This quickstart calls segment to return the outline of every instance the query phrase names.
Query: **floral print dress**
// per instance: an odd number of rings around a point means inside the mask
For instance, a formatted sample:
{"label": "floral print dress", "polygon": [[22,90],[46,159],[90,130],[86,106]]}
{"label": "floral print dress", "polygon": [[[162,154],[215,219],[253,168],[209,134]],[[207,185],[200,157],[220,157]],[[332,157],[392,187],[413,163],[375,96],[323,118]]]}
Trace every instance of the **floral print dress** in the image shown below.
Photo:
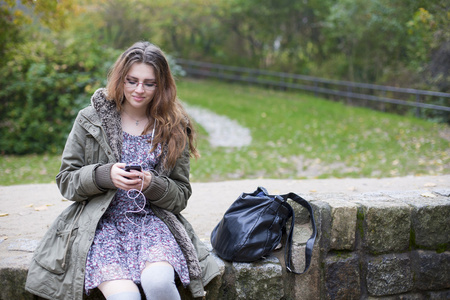
{"label": "floral print dress", "polygon": [[[103,282],[111,280],[128,279],[140,285],[140,276],[147,262],[156,262],[165,261],[171,264],[183,285],[187,286],[190,280],[186,261],[175,239],[166,224],[155,215],[146,203],[145,197],[136,191],[129,192],[119,189],[115,197],[98,224],[94,239],[88,254],[86,265],[85,284],[85,289],[87,293]],[[123,132],[122,162],[129,163],[137,163],[141,165],[143,170],[152,170],[159,161],[159,155],[161,151],[160,143],[156,150],[149,155],[150,147],[149,141],[151,134],[136,136]]]}

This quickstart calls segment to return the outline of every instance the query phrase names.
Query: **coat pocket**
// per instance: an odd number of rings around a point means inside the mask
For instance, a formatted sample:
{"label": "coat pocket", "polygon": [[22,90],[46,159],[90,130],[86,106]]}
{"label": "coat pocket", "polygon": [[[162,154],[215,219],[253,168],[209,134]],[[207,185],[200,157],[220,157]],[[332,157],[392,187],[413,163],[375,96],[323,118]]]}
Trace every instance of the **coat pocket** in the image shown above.
{"label": "coat pocket", "polygon": [[78,230],[78,220],[84,208],[85,204],[84,202],[80,204],[78,203],[69,207],[53,224],[40,243],[35,252],[34,259],[36,263],[50,272],[57,274],[63,274],[66,270],[69,263],[73,244],[77,236]]}
{"label": "coat pocket", "polygon": [[34,259],[40,266],[53,273],[58,274],[63,274],[66,270],[72,246],[77,234],[78,226],[73,226],[64,222],[63,220],[58,220],[54,229],[49,230],[37,249]]}

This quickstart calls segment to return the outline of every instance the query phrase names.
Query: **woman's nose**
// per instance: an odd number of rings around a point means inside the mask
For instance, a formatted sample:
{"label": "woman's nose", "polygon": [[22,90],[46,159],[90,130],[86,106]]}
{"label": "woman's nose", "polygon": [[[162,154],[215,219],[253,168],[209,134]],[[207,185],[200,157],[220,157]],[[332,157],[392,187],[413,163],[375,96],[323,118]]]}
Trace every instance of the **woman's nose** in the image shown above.
{"label": "woman's nose", "polygon": [[145,83],[138,83],[136,89],[134,90],[138,92],[141,93],[145,91],[143,85]]}

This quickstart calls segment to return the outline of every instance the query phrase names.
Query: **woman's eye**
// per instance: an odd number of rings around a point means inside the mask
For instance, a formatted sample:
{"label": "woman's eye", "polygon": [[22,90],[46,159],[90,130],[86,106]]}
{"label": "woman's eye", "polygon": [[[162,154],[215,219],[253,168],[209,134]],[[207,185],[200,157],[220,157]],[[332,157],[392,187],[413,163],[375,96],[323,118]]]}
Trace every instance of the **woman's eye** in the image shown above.
{"label": "woman's eye", "polygon": [[131,80],[126,79],[128,80],[126,81],[130,84],[134,84],[132,85],[136,84],[136,82]]}
{"label": "woman's eye", "polygon": [[157,85],[153,83],[146,83],[145,86],[151,88],[155,87]]}

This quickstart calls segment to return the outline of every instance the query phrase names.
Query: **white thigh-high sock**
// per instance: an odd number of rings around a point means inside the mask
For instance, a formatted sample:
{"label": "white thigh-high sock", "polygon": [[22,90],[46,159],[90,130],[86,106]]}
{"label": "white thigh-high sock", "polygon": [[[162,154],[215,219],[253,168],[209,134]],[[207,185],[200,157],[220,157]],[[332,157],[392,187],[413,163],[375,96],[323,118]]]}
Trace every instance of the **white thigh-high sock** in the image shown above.
{"label": "white thigh-high sock", "polygon": [[156,264],[145,268],[141,275],[141,284],[147,299],[148,300],[179,300],[180,298],[175,282],[175,276],[173,267],[168,264]]}
{"label": "white thigh-high sock", "polygon": [[139,292],[135,292],[132,291],[128,292],[122,292],[114,294],[111,295],[106,298],[106,300],[141,300],[141,296]]}

